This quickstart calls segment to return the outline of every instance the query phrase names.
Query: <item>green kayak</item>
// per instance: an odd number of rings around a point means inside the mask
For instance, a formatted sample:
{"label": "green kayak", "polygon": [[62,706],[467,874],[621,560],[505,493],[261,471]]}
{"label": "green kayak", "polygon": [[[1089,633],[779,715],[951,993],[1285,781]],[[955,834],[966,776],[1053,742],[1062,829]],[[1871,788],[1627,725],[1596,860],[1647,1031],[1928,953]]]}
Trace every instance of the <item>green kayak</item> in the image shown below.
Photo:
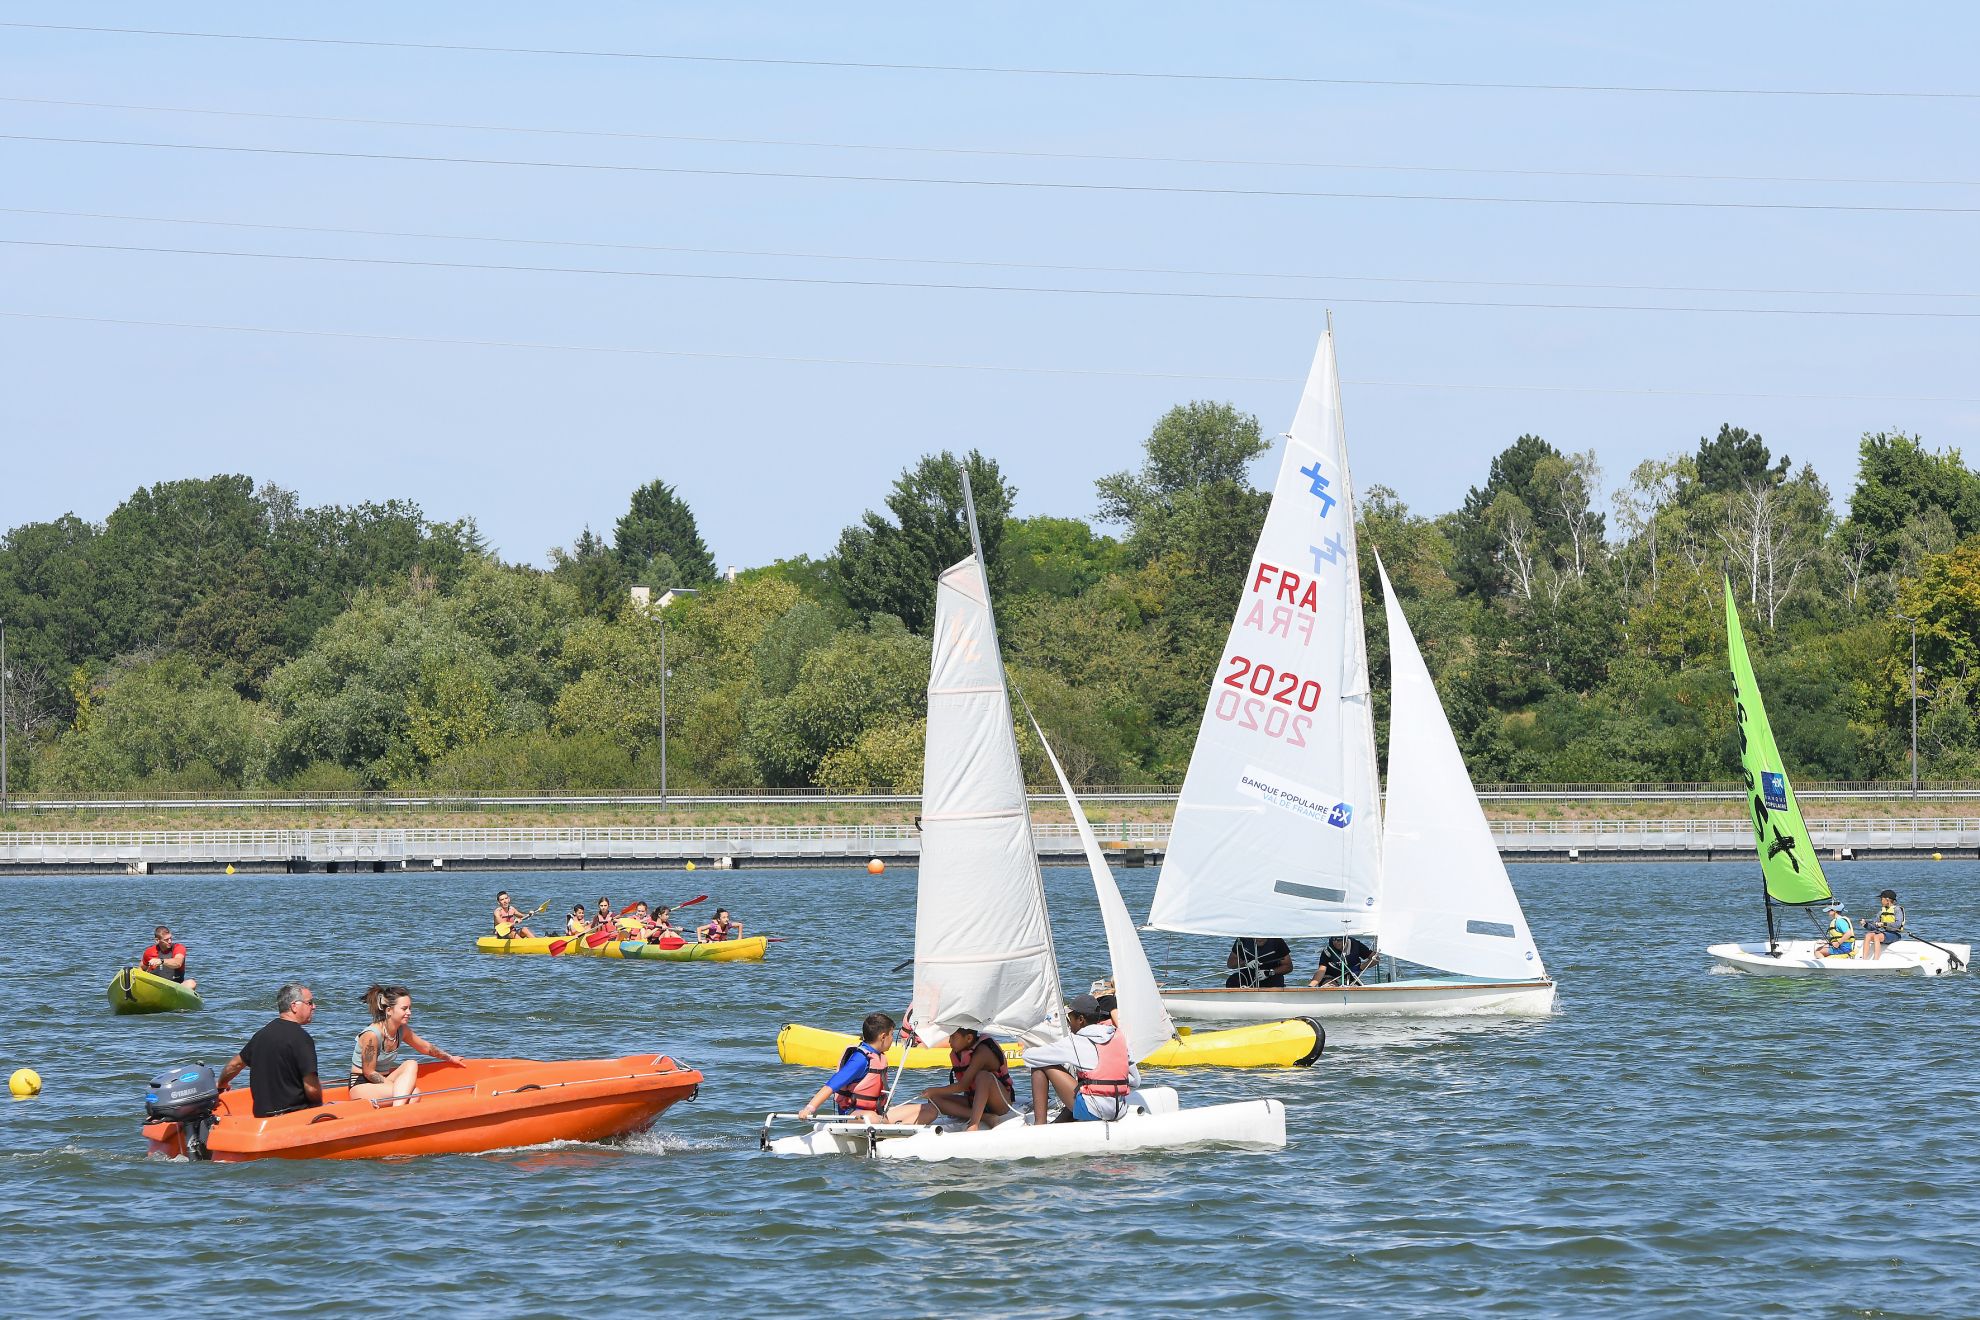
{"label": "green kayak", "polygon": [[113,1012],[121,1015],[200,1010],[204,1002],[195,991],[179,983],[130,966],[118,972],[108,987],[108,999]]}

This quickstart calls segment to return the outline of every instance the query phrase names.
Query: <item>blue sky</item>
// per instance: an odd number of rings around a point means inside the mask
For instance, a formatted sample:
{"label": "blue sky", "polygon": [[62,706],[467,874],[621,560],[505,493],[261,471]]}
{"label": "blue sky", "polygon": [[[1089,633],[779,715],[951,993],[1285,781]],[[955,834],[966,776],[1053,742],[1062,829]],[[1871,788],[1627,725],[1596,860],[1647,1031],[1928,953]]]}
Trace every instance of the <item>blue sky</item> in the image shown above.
{"label": "blue sky", "polygon": [[[680,487],[722,563],[819,553],[922,452],[977,446],[1003,462],[1025,513],[1090,515],[1094,477],[1133,463],[1152,420],[1186,398],[1227,398],[1283,429],[1326,307],[1334,308],[1357,483],[1392,485],[1419,512],[1448,510],[1522,431],[1598,455],[1609,483],[1731,420],[1817,467],[1845,497],[1861,432],[1898,427],[1974,452],[1980,417],[1980,99],[1970,63],[1980,26],[1968,6],[1491,4],[949,6],[358,4],[309,11],[241,4],[25,3],[0,5],[0,21],[753,58],[1418,81],[1957,92],[1941,98],[1652,94],[934,72],[203,40],[0,27],[0,98],[0,113],[1,311],[0,364],[0,528],[72,511],[98,519],[142,483],[241,470],[321,502],[411,496],[437,518],[473,514],[506,557],[536,562],[587,524],[609,530],[633,486],[658,475]],[[646,277],[294,260],[300,255],[666,272]],[[1199,190],[1150,191],[799,179],[762,174],[834,174]],[[1929,316],[1611,311],[1613,304],[1951,313]],[[1552,205],[1272,195],[1287,192],[1575,198]],[[347,153],[341,158],[27,140],[62,137]],[[352,154],[468,157],[646,168],[597,170],[350,158]],[[1594,201],[1788,203],[1909,211],[1590,205]],[[1112,290],[1109,294],[882,287],[843,280]],[[169,219],[454,236],[410,238],[160,222]],[[477,340],[650,350],[632,354],[418,342]],[[284,253],[281,259],[99,250],[102,246]],[[243,326],[382,338],[250,333],[107,322]],[[393,119],[562,133],[323,122]],[[1461,302],[1600,304],[1606,309],[1452,306]],[[807,146],[675,141],[685,136],[836,144]],[[854,362],[1029,368],[984,372]]]}

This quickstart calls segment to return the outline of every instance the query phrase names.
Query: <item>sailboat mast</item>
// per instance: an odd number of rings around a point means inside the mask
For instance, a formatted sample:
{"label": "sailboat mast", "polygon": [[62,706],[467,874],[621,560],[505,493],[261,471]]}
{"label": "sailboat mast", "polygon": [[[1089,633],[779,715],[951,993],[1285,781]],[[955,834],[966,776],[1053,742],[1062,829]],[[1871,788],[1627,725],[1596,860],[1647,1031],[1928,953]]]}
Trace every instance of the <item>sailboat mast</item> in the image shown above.
{"label": "sailboat mast", "polygon": [[[1367,672],[1365,648],[1366,633],[1361,594],[1358,588],[1359,575],[1358,528],[1353,539],[1356,551],[1349,569],[1358,582],[1354,594],[1354,635],[1362,639],[1364,691],[1360,695],[1368,707],[1369,717],[1365,723],[1366,764],[1372,768],[1381,765],[1377,752],[1373,714],[1372,675]],[[1338,368],[1333,376],[1333,406],[1337,432],[1340,437],[1339,457],[1345,506],[1352,510],[1358,510],[1348,457],[1344,411]],[[1371,772],[1376,792],[1371,807],[1376,826],[1376,857],[1378,878],[1374,887],[1378,902],[1381,894],[1382,838],[1381,824],[1384,808],[1379,775]],[[1332,340],[1331,309],[1326,312],[1326,335]]]}
{"label": "sailboat mast", "polygon": [[[1000,635],[995,626],[995,613],[987,572],[987,563],[980,534],[966,458],[958,462],[966,519],[973,555],[976,561],[986,614],[991,624],[991,636],[997,639],[998,671],[1008,690],[1009,678],[1002,659]],[[1048,919],[1045,924],[1046,955],[1051,985],[1063,994],[1063,982],[1056,956],[1056,946]],[[1014,724],[1007,719],[1005,733],[1010,740],[1014,762],[1021,767],[1022,759]],[[1029,808],[1029,795],[1022,793],[1026,839],[1036,839]],[[1038,878],[1038,902],[1042,911],[1049,912],[1043,885],[1042,868],[1033,867],[1033,872]]]}

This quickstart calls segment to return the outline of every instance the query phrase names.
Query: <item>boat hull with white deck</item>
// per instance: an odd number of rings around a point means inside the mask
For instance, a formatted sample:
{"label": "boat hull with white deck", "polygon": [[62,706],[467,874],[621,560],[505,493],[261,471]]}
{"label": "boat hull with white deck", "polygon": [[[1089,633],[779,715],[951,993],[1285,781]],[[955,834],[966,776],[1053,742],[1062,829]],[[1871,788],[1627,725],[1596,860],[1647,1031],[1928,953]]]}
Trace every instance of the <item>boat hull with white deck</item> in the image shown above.
{"label": "boat hull with white deck", "polygon": [[1721,965],[1747,974],[1780,977],[1875,976],[1938,976],[1952,973],[1955,956],[1962,967],[1970,965],[1971,945],[1965,944],[1932,945],[1911,938],[1886,944],[1880,958],[1852,956],[1826,957],[1817,955],[1817,940],[1784,940],[1771,947],[1765,943],[1729,943],[1709,947],[1707,952]]}
{"label": "boat hull with white deck", "polygon": [[764,1150],[783,1155],[869,1155],[885,1159],[939,1162],[950,1160],[1007,1160],[1120,1154],[1132,1151],[1213,1145],[1279,1149],[1287,1145],[1283,1104],[1271,1098],[1181,1109],[1174,1088],[1151,1087],[1135,1092],[1136,1105],[1119,1121],[1030,1124],[1017,1117],[990,1128],[970,1133],[958,1125],[873,1125],[841,1121],[815,1122],[812,1131],[774,1140],[764,1139]]}
{"label": "boat hull with white deck", "polygon": [[1174,1019],[1193,1022],[1217,1022],[1275,1020],[1290,1015],[1319,1018],[1428,1017],[1479,1015],[1545,1017],[1553,1014],[1556,986],[1550,979],[1504,982],[1459,979],[1418,978],[1358,986],[1327,987],[1163,989],[1162,1002]]}

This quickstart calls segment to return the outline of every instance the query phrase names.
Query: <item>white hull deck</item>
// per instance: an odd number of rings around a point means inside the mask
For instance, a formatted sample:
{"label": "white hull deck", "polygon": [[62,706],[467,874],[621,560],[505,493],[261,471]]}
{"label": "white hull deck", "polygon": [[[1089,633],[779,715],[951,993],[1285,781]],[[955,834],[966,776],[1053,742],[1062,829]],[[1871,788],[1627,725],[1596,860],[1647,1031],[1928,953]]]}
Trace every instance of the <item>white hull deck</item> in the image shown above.
{"label": "white hull deck", "polygon": [[1286,1146],[1284,1106],[1277,1100],[1255,1100],[1183,1109],[1173,1088],[1149,1087],[1136,1093],[1138,1105],[1119,1121],[1029,1124],[1020,1118],[974,1133],[944,1124],[921,1126],[815,1122],[810,1132],[769,1141],[767,1120],[763,1150],[786,1155],[871,1155],[879,1158],[936,1162],[955,1159],[1002,1160],[1116,1154],[1139,1150],[1218,1145],[1277,1149]]}
{"label": "white hull deck", "polygon": [[1173,1019],[1200,1022],[1277,1020],[1290,1017],[1341,1018],[1410,1016],[1417,1017],[1484,1015],[1545,1017],[1553,1014],[1556,985],[1549,979],[1515,982],[1419,978],[1355,986],[1224,989],[1163,989],[1162,1001]]}
{"label": "white hull deck", "polygon": [[1766,943],[1728,943],[1709,947],[1707,951],[1720,965],[1748,974],[1781,977],[1864,976],[1942,976],[1954,971],[1953,956],[1963,965],[1970,965],[1971,945],[1947,943],[1937,947],[1911,938],[1886,944],[1880,958],[1856,956],[1826,957],[1817,955],[1817,940],[1789,940],[1776,943],[1777,957]]}

